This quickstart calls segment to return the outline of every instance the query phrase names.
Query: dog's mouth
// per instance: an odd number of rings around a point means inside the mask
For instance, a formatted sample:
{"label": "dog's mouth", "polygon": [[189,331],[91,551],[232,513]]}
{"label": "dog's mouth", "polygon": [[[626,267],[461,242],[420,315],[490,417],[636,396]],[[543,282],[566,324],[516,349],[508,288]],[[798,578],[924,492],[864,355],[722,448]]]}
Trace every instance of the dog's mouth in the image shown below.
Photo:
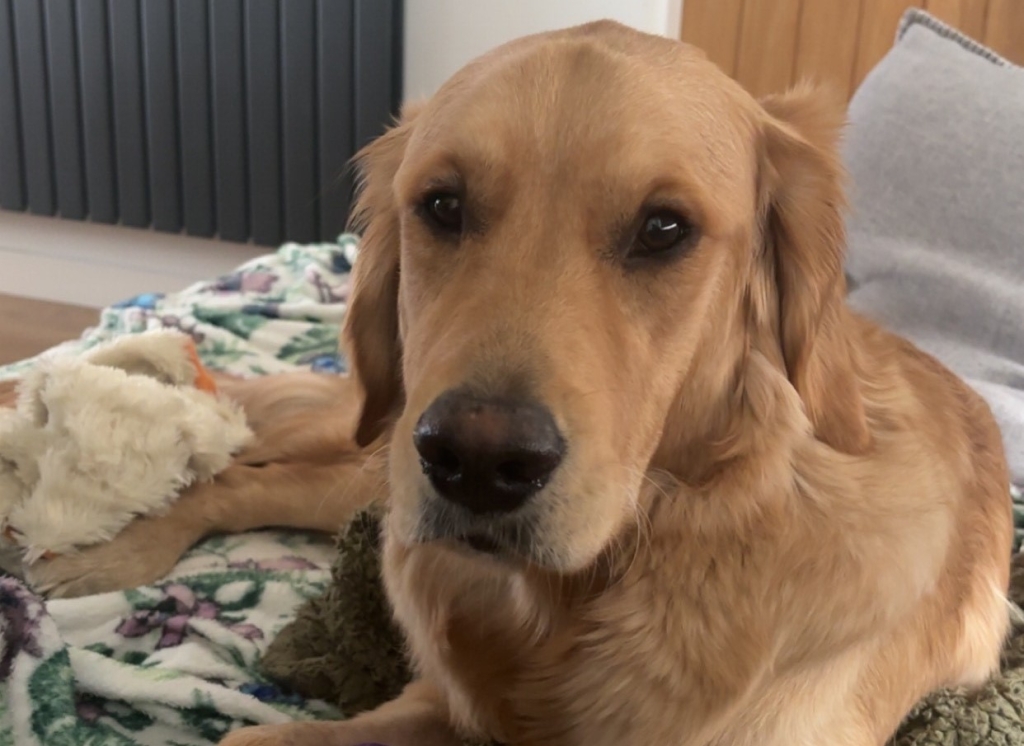
{"label": "dog's mouth", "polygon": [[490,555],[498,555],[503,554],[507,551],[498,541],[491,537],[483,534],[468,534],[457,540],[475,552]]}
{"label": "dog's mouth", "polygon": [[447,503],[440,501],[429,501],[420,516],[417,529],[411,538],[414,543],[437,543],[469,558],[488,558],[516,564],[533,560],[535,551],[535,523],[530,517],[518,516],[506,521],[487,516],[474,516],[464,511],[454,509]]}
{"label": "dog's mouth", "polygon": [[452,550],[470,559],[474,558],[495,561],[501,564],[518,564],[527,558],[508,544],[500,539],[484,533],[472,532],[441,540],[443,544],[448,546]]}

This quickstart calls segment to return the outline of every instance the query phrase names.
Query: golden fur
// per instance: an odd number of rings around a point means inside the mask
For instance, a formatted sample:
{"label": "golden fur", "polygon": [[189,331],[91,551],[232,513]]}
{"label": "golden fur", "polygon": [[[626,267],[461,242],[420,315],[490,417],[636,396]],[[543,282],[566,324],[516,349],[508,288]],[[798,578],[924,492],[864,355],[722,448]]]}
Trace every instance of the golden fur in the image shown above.
{"label": "golden fur", "polygon": [[[261,441],[219,480],[184,496],[168,517],[139,521],[113,543],[37,569],[50,586],[73,591],[139,580],[112,559],[137,546],[142,560],[170,533],[182,538],[157,565],[166,570],[181,547],[208,532],[276,523],[334,529],[364,501],[386,494],[385,581],[419,676],[397,701],[349,721],[242,729],[224,744],[456,746],[460,735],[495,738],[519,746],[658,744],[677,746],[881,746],[919,697],[941,685],[978,685],[995,669],[1006,630],[1011,520],[1007,474],[999,432],[983,400],[931,358],[850,311],[845,304],[842,170],[836,150],[842,116],[820,93],[804,89],[756,102],[692,48],[605,22],[516,40],[472,63],[360,156],[363,186],[356,216],[365,234],[344,334],[354,378],[333,380],[310,376],[229,383],[250,414]],[[425,517],[435,501],[418,463],[411,432],[420,414],[442,392],[468,384],[491,395],[524,390],[550,408],[568,443],[568,456],[551,481],[525,508],[537,530],[515,559],[497,559],[433,540]],[[679,205],[700,229],[700,239],[683,257],[660,265],[628,266],[612,248],[622,226],[651,201]],[[428,189],[458,184],[475,222],[455,246],[427,228],[415,209]]]}

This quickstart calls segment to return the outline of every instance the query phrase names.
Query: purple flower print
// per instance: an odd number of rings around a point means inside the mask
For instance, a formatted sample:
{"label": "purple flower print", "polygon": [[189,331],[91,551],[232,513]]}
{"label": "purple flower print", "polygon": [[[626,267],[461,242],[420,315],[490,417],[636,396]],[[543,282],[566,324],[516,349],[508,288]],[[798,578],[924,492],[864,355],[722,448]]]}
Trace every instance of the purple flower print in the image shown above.
{"label": "purple flower print", "polygon": [[349,286],[347,281],[336,287],[329,282],[317,268],[313,267],[307,267],[304,273],[306,281],[316,289],[319,302],[324,303],[339,303],[347,301],[349,290]]}
{"label": "purple flower print", "polygon": [[274,273],[254,271],[243,275],[240,288],[242,292],[253,293],[266,293],[270,291],[278,278]]}
{"label": "purple flower print", "polygon": [[252,624],[246,623],[239,623],[228,626],[233,633],[237,634],[247,640],[259,640],[263,639],[263,632],[259,628]]}
{"label": "purple flower print", "polygon": [[[193,590],[181,584],[170,584],[164,590],[164,595],[153,608],[137,610],[118,625],[116,632],[126,638],[141,637],[160,629],[160,636],[155,649],[163,649],[180,645],[188,635],[192,619],[219,620],[219,609],[213,601],[198,598]],[[263,632],[251,624],[230,624],[227,628],[248,640],[262,639]]]}
{"label": "purple flower print", "polygon": [[190,336],[196,344],[200,344],[204,341],[206,337],[205,333],[198,329],[197,323],[187,321],[174,314],[166,314],[159,317],[160,322],[163,327],[169,329],[175,329]]}
{"label": "purple flower print", "polygon": [[274,273],[265,271],[254,271],[250,272],[237,272],[220,278],[214,286],[214,292],[233,293],[237,292],[262,294],[270,291],[278,278]]}
{"label": "purple flower print", "polygon": [[78,717],[83,721],[89,724],[93,724],[106,714],[101,702],[91,699],[77,699],[75,704]]}
{"label": "purple flower print", "polygon": [[136,611],[129,617],[121,622],[115,630],[117,634],[130,639],[141,637],[162,626],[170,616],[164,612],[154,609]]}
{"label": "purple flower print", "polygon": [[189,616],[182,615],[175,615],[167,619],[163,625],[161,637],[157,643],[156,649],[163,649],[180,645],[184,639],[188,631]]}
{"label": "purple flower print", "polygon": [[14,659],[23,652],[35,658],[41,658],[44,653],[39,639],[41,622],[45,615],[45,609],[42,601],[25,586],[16,579],[8,576],[0,576],[0,614],[3,639],[2,652],[0,659],[0,682],[4,681],[10,676],[14,663]]}

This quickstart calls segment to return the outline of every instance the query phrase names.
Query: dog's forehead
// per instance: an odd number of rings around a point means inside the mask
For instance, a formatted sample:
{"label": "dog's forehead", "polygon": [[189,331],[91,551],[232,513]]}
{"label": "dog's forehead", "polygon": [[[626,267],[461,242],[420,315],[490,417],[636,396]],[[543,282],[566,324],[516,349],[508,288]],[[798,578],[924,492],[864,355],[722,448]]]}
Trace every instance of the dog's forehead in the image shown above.
{"label": "dog's forehead", "polygon": [[571,169],[575,171],[613,168],[645,174],[666,161],[681,163],[701,181],[725,188],[735,182],[751,161],[752,100],[697,50],[681,43],[626,31],[623,39],[613,38],[611,43],[601,34],[531,37],[486,55],[455,75],[423,109],[407,153],[413,160],[430,161],[432,157],[487,165],[494,168]]}

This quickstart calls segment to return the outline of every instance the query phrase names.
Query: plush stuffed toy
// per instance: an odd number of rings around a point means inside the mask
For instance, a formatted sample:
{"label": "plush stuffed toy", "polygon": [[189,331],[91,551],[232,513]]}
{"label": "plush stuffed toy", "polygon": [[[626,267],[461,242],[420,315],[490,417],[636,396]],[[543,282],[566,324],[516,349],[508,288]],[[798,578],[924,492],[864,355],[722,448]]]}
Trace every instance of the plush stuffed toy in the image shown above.
{"label": "plush stuffed toy", "polygon": [[186,487],[197,480],[208,480],[229,465],[232,455],[249,443],[252,436],[240,407],[217,394],[214,380],[200,363],[191,338],[179,332],[162,330],[123,337],[80,356],[57,354],[43,358],[19,383],[17,407],[0,410],[0,525],[4,539],[21,547],[25,564],[113,538],[132,518],[164,509]]}

